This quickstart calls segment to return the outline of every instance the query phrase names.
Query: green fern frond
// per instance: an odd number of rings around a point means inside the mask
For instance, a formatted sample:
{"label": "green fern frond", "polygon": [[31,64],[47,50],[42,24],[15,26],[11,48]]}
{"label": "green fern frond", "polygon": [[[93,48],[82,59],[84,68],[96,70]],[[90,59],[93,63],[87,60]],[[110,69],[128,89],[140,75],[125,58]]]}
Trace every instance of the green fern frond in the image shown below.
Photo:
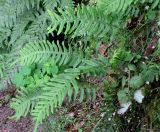
{"label": "green fern frond", "polygon": [[48,25],[47,22],[48,18],[48,14],[47,13],[43,11],[38,11],[40,12],[36,12],[35,11],[33,20],[31,24],[28,28],[28,30],[26,30],[25,35],[31,36],[30,37],[30,42],[32,41],[45,40],[46,40],[46,39],[48,35],[47,30]]}
{"label": "green fern frond", "polygon": [[7,68],[3,69],[0,69],[3,71],[1,71],[3,75],[2,79],[1,77],[0,80],[0,90],[5,89],[10,85],[12,84],[11,80],[12,80],[15,74],[16,74],[18,70],[19,69],[15,66]]}
{"label": "green fern frond", "polygon": [[122,53],[122,49],[120,48],[116,50],[115,50],[110,60],[110,63],[113,68],[116,68],[118,65],[119,64]]}
{"label": "green fern frond", "polygon": [[71,49],[67,50],[63,42],[63,47],[61,47],[58,41],[56,45],[53,41],[53,43],[51,43],[48,41],[39,41],[41,42],[37,42],[31,43],[27,45],[23,48],[20,51],[20,56],[18,62],[19,60],[22,65],[27,65],[35,63],[41,63],[51,58],[56,62],[54,63],[58,63],[59,65],[63,65],[67,64],[71,57],[72,51]]}
{"label": "green fern frond", "polygon": [[74,73],[81,72],[79,73],[90,75],[88,74],[98,75],[103,72],[104,73],[108,70],[106,69],[107,65],[104,65],[104,63],[100,61],[96,60],[92,59],[94,60],[81,59],[81,63],[80,61],[78,66],[77,64],[75,68],[74,66],[74,69],[72,68],[64,70],[64,72],[69,73]]}
{"label": "green fern frond", "polygon": [[10,54],[3,54],[5,55],[0,55],[0,73],[1,71],[0,75],[1,73],[0,82],[0,88],[1,90],[7,88],[9,84],[10,85],[11,85],[11,81],[13,77],[17,72],[19,68],[19,65],[12,65],[11,67],[11,63],[14,61],[14,57],[9,55]]}
{"label": "green fern frond", "polygon": [[32,91],[32,93],[28,93],[23,91],[24,92],[20,91],[19,91],[17,96],[15,96],[17,97],[12,99],[12,103],[9,105],[14,109],[16,109],[16,113],[10,118],[12,118],[17,120],[21,118],[21,116],[26,116],[29,112],[31,110],[34,108],[36,100],[34,99],[36,99],[36,95],[35,92]]}
{"label": "green fern frond", "polygon": [[45,7],[50,8],[54,8],[58,6],[59,0],[44,0],[43,3],[45,6]]}
{"label": "green fern frond", "polygon": [[9,28],[5,27],[0,27],[0,48],[6,48],[6,43],[8,42],[8,38],[11,34],[11,30]]}
{"label": "green fern frond", "polygon": [[67,94],[69,89],[72,89],[72,86],[76,92],[78,90],[78,86],[76,82],[75,77],[78,75],[76,74],[61,74],[59,75],[58,75],[52,79],[46,84],[44,84],[43,88],[44,92],[38,97],[39,99],[35,107],[31,112],[31,114],[36,122],[36,126],[42,123],[42,122],[45,118],[49,116],[50,113],[53,113],[53,111],[56,107],[61,106],[62,103]]}
{"label": "green fern frond", "polygon": [[64,32],[64,34],[70,35],[73,37],[79,36],[88,37],[103,38],[109,31],[110,30],[109,23],[106,19],[102,12],[95,7],[83,6],[81,7],[79,6],[74,9],[75,8],[69,8],[63,11],[63,10],[59,8],[57,13],[49,11],[48,12],[51,17],[52,23],[48,29],[49,33],[53,32],[53,31],[57,30],[57,34],[60,34],[63,30]]}
{"label": "green fern frond", "polygon": [[41,40],[46,40],[47,36],[48,36],[47,29],[47,15],[46,13],[42,11],[36,12],[32,10],[28,11],[30,12],[25,12],[26,16],[25,19],[23,16],[18,19],[16,23],[13,27],[11,38],[9,45],[12,45],[12,48],[17,48],[17,46],[21,46],[22,47],[26,44],[30,42]]}
{"label": "green fern frond", "polygon": [[[12,33],[9,43],[9,45],[13,45],[12,46],[16,45],[16,47],[21,44],[22,46],[25,42],[25,39],[19,43],[17,42],[21,40],[21,37],[22,39],[25,33],[25,30],[29,28],[28,27],[27,25],[33,21],[34,19],[35,21],[35,18],[32,10],[29,11],[25,12],[24,13],[22,16],[18,17],[16,22],[13,26],[12,30],[11,34]],[[23,16],[24,14],[25,16],[25,17]]]}
{"label": "green fern frond", "polygon": [[[49,116],[49,114],[54,112],[54,111],[57,107],[61,106],[66,96],[67,97],[68,96],[69,101],[73,98],[75,101],[77,97],[80,89],[79,88],[77,80],[81,73],[82,74],[83,74],[91,72],[99,67],[99,69],[103,69],[102,63],[91,60],[85,60],[85,59],[76,67],[78,68],[72,68],[64,70],[65,71],[61,73],[53,76],[53,78],[49,80],[49,82],[41,84],[36,88],[35,88],[34,92],[28,93],[27,93],[25,88],[19,92],[23,92],[21,94],[14,99],[11,106],[17,111],[15,115],[13,117],[17,119],[27,114],[31,109],[31,114],[33,117],[36,123],[35,130],[39,124],[41,124],[44,119]],[[80,96],[80,101],[83,101],[84,97],[84,93],[86,94],[86,99],[89,100],[92,94],[93,99],[96,98],[95,91],[96,90],[91,90],[87,88],[82,91],[81,89]]]}
{"label": "green fern frond", "polygon": [[97,5],[101,10],[105,11],[106,14],[114,13],[118,13],[117,14],[121,12],[123,12],[124,13],[129,6],[134,2],[139,1],[137,0],[97,0]]}
{"label": "green fern frond", "polygon": [[71,0],[44,0],[43,3],[44,3],[46,8],[49,9],[54,9],[55,7],[59,7],[65,9],[63,8],[73,7],[73,1]]}
{"label": "green fern frond", "polygon": [[92,73],[93,75],[97,75],[103,72],[104,73],[108,70],[106,69],[107,65],[104,65],[104,63],[100,61],[94,60],[95,59],[91,60],[83,60],[81,65],[78,67],[79,69],[83,74],[85,73],[89,74],[87,73]]}
{"label": "green fern frond", "polygon": [[4,0],[6,1],[2,1],[2,3],[0,5],[0,25],[3,26],[10,27],[14,24],[16,23],[17,17],[18,16],[26,10],[30,10],[30,9],[35,7],[38,8],[39,8],[39,5],[41,0]]}

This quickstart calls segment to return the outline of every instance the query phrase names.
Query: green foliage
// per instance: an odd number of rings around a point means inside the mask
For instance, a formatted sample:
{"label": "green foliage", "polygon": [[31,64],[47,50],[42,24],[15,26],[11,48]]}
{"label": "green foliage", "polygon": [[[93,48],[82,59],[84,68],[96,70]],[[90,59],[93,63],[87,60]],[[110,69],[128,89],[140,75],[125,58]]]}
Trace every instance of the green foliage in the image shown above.
{"label": "green foliage", "polygon": [[118,13],[123,12],[124,13],[129,6],[133,3],[137,3],[135,2],[139,0],[113,0],[115,1],[109,0],[97,0],[97,4],[99,7],[100,8],[105,11],[106,14],[114,13]]}
{"label": "green foliage", "polygon": [[75,8],[69,8],[64,11],[60,8],[58,8],[58,13],[49,11],[48,12],[51,17],[52,21],[52,25],[48,27],[49,34],[50,33],[54,31],[57,31],[57,34],[64,32],[65,35],[71,35],[72,38],[77,37],[88,37],[99,38],[103,38],[106,34],[107,33],[111,32],[111,26],[110,21],[105,18],[103,13],[100,9],[99,11],[98,8],[89,6],[78,6],[74,9]]}
{"label": "green foliage", "polygon": [[129,100],[129,89],[128,88],[124,88],[123,90],[118,91],[117,95],[118,97],[119,102],[120,100],[120,103],[127,103]]}
{"label": "green foliage", "polygon": [[143,76],[143,79],[147,82],[148,81],[149,82],[153,82],[154,80],[158,81],[160,76],[160,67],[159,62],[157,65],[156,63],[154,64],[148,65],[148,66],[144,68],[142,72]]}
{"label": "green foliage", "polygon": [[31,0],[33,1],[27,0],[21,0],[23,1],[17,0],[7,0],[5,1],[1,1],[1,5],[0,10],[1,10],[0,19],[1,20],[0,23],[1,26],[5,26],[9,27],[13,26],[14,23],[15,25],[17,18],[17,16],[19,16],[26,11],[30,10],[31,9],[35,8],[39,9],[40,0]]}
{"label": "green foliage", "polygon": [[[107,76],[106,88],[104,94],[109,105],[109,109],[113,113],[122,103],[133,102],[135,91],[143,88],[145,92],[149,87],[159,87],[160,76],[159,51],[160,47],[156,38],[159,38],[159,28],[157,23],[159,15],[160,0],[102,0],[82,1],[85,5],[69,0],[1,0],[0,5],[0,89],[4,89],[9,85],[15,85],[17,89],[16,97],[12,99],[11,106],[16,112],[13,118],[18,119],[29,114],[32,116],[35,122],[35,132],[39,125],[67,100],[74,101],[79,97],[79,102],[89,101],[92,96],[92,101],[96,99],[96,90],[88,82],[87,77],[100,76],[100,80]],[[158,108],[152,113],[148,113],[150,120],[156,118],[153,113],[158,113]],[[152,107],[152,103],[145,101],[144,105],[150,105],[148,108]],[[154,102],[159,97],[159,93],[155,93]],[[122,120],[115,119],[118,123],[123,124]],[[152,90],[149,90],[145,95],[152,94]],[[107,116],[111,119],[111,112]],[[100,53],[100,50],[105,50],[104,53]],[[138,106],[133,104],[131,107]],[[136,113],[134,108],[134,113]],[[122,130],[118,128],[117,130]]]}
{"label": "green foliage", "polygon": [[[15,98],[11,104],[11,107],[15,109],[16,113],[13,117],[17,119],[31,111],[31,114],[36,123],[35,130],[49,114],[54,112],[54,109],[61,106],[67,94],[70,101],[72,97],[76,99],[79,89],[77,80],[78,76],[79,76],[85,73],[94,72],[98,70],[101,63],[97,61],[97,63],[93,61],[89,60],[82,59],[81,62],[78,58],[80,57],[78,54],[75,62],[75,57],[71,57],[77,55],[71,49],[66,49],[63,42],[63,50],[58,42],[56,46],[56,44],[47,42],[39,42],[41,43],[36,43],[28,45],[21,49],[19,58],[16,62],[20,62],[24,67],[20,71],[20,72],[15,75],[13,81],[17,87],[20,87],[20,95]],[[84,92],[81,91],[80,101],[83,101],[84,96]],[[90,91],[86,91],[87,97],[90,97]],[[29,100],[26,102],[26,98]],[[93,91],[93,96],[95,96],[94,93]],[[77,59],[79,60],[77,64]],[[32,66],[25,66],[30,65]],[[34,64],[37,63],[37,65]],[[90,89],[85,89],[88,90]]]}
{"label": "green foliage", "polygon": [[47,60],[51,58],[56,61],[55,62],[55,63],[59,62],[59,65],[64,65],[70,61],[71,55],[72,53],[71,49],[67,50],[64,45],[64,43],[62,44],[63,46],[63,50],[59,43],[58,41],[56,46],[53,41],[52,45],[48,40],[47,42],[43,41],[42,42],[38,42],[32,43],[27,45],[21,49],[20,54],[19,60],[22,65],[27,65],[35,63],[42,63]]}
{"label": "green foliage", "polygon": [[[84,66],[80,66],[69,70],[65,69],[64,71],[58,71],[58,66],[54,65],[56,64],[52,62],[46,62],[42,67],[38,65],[37,64],[36,69],[32,69],[32,74],[31,72],[31,68],[29,67],[23,67],[20,72],[16,75],[13,81],[16,85],[18,87],[20,87],[20,96],[17,96],[15,100],[14,98],[12,105],[10,106],[16,110],[16,115],[15,113],[14,118],[18,119],[22,116],[26,115],[29,111],[30,110],[33,117],[36,122],[36,126],[35,129],[48,115],[49,117],[49,113],[53,113],[55,108],[61,105],[67,94],[70,101],[71,97],[72,99],[72,94],[74,91],[74,99],[78,95],[79,87],[78,88],[78,83],[76,79],[80,74],[80,71],[83,70]],[[80,102],[81,101],[83,100],[84,93],[81,92]],[[90,69],[92,70],[93,69],[90,65]],[[63,67],[59,67],[60,70]],[[41,69],[38,68],[41,67]],[[89,70],[89,68],[86,69]],[[26,100],[27,97],[27,102]]]}
{"label": "green foliage", "polygon": [[131,78],[129,83],[130,87],[135,88],[139,88],[144,84],[143,80],[141,76],[135,76],[137,75],[134,76]]}

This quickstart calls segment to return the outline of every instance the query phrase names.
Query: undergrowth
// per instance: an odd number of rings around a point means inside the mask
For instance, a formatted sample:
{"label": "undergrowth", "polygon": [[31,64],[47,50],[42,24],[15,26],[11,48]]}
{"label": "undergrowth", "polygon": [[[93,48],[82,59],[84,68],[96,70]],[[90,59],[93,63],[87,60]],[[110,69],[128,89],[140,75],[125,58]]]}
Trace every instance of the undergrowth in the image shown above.
{"label": "undergrowth", "polygon": [[[72,103],[79,102],[77,105],[96,101],[98,92],[103,90],[102,96],[104,100],[101,109],[102,114],[99,119],[93,126],[92,131],[129,131],[156,130],[160,129],[159,100],[160,95],[159,91],[160,85],[160,19],[160,0],[83,0],[81,1],[73,0],[3,0],[0,3],[0,86],[1,90],[7,89],[10,84],[16,86],[17,93],[10,103],[11,108],[15,109],[15,113],[11,118],[19,120],[22,117],[29,115],[33,116],[34,126],[34,131],[37,131],[40,124],[47,121],[50,116],[55,114],[61,107],[65,108],[70,107]],[[66,112],[62,112],[57,119],[53,120],[51,130],[57,128],[63,131],[67,124],[75,124],[68,117]],[[95,81],[90,82],[93,78],[97,80],[98,86]],[[62,122],[61,126],[56,126],[58,122]],[[90,120],[93,115],[91,114]]]}

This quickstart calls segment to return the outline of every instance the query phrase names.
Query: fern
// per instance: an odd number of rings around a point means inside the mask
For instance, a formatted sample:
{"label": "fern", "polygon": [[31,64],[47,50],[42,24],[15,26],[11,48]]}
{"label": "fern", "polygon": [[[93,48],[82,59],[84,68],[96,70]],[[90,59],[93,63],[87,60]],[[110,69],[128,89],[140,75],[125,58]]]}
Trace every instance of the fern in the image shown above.
{"label": "fern", "polygon": [[44,0],[43,3],[44,3],[46,8],[53,9],[56,7],[64,8],[73,7],[74,5],[73,6],[73,1],[71,0]]}
{"label": "fern", "polygon": [[122,56],[122,51],[124,51],[120,48],[116,50],[115,50],[110,60],[110,63],[113,68],[115,68],[119,65],[121,56]]}
{"label": "fern", "polygon": [[14,24],[16,23],[17,17],[18,16],[23,12],[26,10],[28,10],[35,7],[39,8],[40,0],[7,0],[5,1],[1,1],[0,10],[0,22],[1,26],[5,26],[10,27]]}
{"label": "fern", "polygon": [[46,13],[42,11],[40,12],[34,12],[31,10],[32,11],[28,12],[26,17],[19,17],[16,24],[13,27],[13,29],[11,39],[9,43],[11,45],[13,45],[13,48],[22,45],[20,46],[24,46],[26,43],[38,40],[42,40],[46,39],[48,35],[47,32],[46,27],[47,29],[47,17]]}
{"label": "fern", "polygon": [[69,52],[65,47],[63,42],[63,49],[57,41],[57,46],[53,41],[52,45],[49,41],[41,41],[39,42],[31,43],[27,45],[23,48],[22,48],[20,52],[20,56],[19,60],[22,65],[27,65],[35,63],[41,63],[51,58],[55,60],[55,63],[59,63],[59,65],[63,65],[67,64],[71,57],[71,53],[72,53],[71,49],[69,49]]}
{"label": "fern", "polygon": [[122,15],[124,17],[128,16],[126,17],[138,17],[138,16],[144,8],[141,7],[144,5],[146,6],[144,7],[148,10],[152,10],[158,8],[160,9],[160,0],[113,0],[115,1],[111,0],[97,0],[97,6],[98,6],[100,10],[105,11],[103,12],[107,15],[113,14],[112,15],[116,14],[118,16],[116,17],[121,17],[122,19]]}
{"label": "fern", "polygon": [[37,95],[38,97],[41,91],[40,89],[35,89],[34,91],[30,92],[26,91],[25,89],[21,88],[18,92],[18,94],[15,99],[14,97],[10,106],[14,109],[16,110],[16,112],[12,117],[12,118],[17,120],[21,118],[21,116],[27,116],[27,114],[28,114],[30,110],[32,110],[35,106],[36,101],[38,101],[37,99]]}
{"label": "fern", "polygon": [[[87,102],[91,97],[96,98],[95,89],[88,88],[80,85],[81,81],[83,81],[86,76],[97,75],[107,75],[108,60],[104,57],[93,59],[92,53],[98,42],[102,43],[104,41],[107,45],[106,41],[112,41],[124,44],[128,38],[124,39],[130,33],[124,33],[127,31],[122,23],[127,23],[130,16],[138,16],[141,12],[143,5],[148,5],[150,6],[149,10],[158,9],[160,0],[97,0],[97,4],[93,1],[92,5],[75,5],[73,0],[4,0],[0,2],[0,52],[1,50],[0,59],[0,83],[2,88],[13,83],[13,78],[22,71],[21,68],[28,65],[36,65],[34,70],[27,76],[32,78],[36,83],[32,85],[25,84],[23,87],[17,87],[18,92],[16,96],[12,101],[11,106],[16,112],[13,118],[18,119],[31,113],[36,124],[35,129],[56,109],[63,104],[64,100],[68,99],[68,101],[75,100],[79,97],[79,101],[82,102],[85,98]],[[122,64],[126,65],[133,60],[130,48],[124,45],[125,48],[118,48],[109,58],[109,63],[113,69],[116,68]],[[159,80],[159,64],[153,66],[149,66],[141,72],[144,81],[150,81]],[[48,61],[54,62],[55,65],[50,67],[55,73],[46,73],[47,69],[43,75],[41,65],[43,65]],[[36,82],[34,77],[37,69],[42,73],[42,77]],[[65,35],[63,40],[55,40],[61,36]],[[138,70],[134,71],[132,66],[131,77]],[[86,48],[87,48],[89,56],[85,54]],[[136,59],[134,64],[142,60]],[[107,52],[109,52],[110,46],[107,47]],[[130,52],[126,52],[126,47]],[[78,46],[77,42],[78,40],[80,43]],[[120,75],[117,80],[121,79]],[[84,47],[81,49],[78,47]],[[85,42],[86,46],[83,45]]]}
{"label": "fern", "polygon": [[[49,11],[48,12],[51,17],[52,21],[52,23],[50,27],[48,27],[49,34],[50,33],[54,31],[57,30],[57,34],[61,34],[64,29],[64,34],[69,35],[71,35],[73,38],[79,36],[98,38],[102,38],[110,31],[109,22],[104,16],[102,12],[95,7],[83,6],[81,7],[79,6],[75,8],[77,9],[71,8],[69,8],[64,11],[63,10],[59,8],[57,13]],[[111,24],[110,25],[111,27]]]}
{"label": "fern", "polygon": [[8,40],[8,38],[11,34],[11,30],[8,28],[4,27],[0,27],[0,48],[2,48],[6,47],[6,42],[8,42],[7,38]]}
{"label": "fern", "polygon": [[160,10],[160,5],[159,7],[160,3],[160,0],[141,0],[143,1],[138,0],[133,3],[135,4],[132,4],[129,6],[124,14],[124,15],[132,17],[133,16],[134,17],[138,17],[139,13],[140,15],[141,10],[144,10],[144,8],[141,9],[141,6],[145,5],[145,9],[148,10],[154,10],[155,8],[159,8]]}
{"label": "fern", "polygon": [[76,74],[74,75],[75,74],[68,75],[70,74],[61,74],[54,78],[47,84],[44,85],[43,88],[46,92],[43,92],[41,96],[39,97],[40,99],[33,110],[31,111],[32,115],[36,122],[36,126],[37,125],[41,123],[42,123],[43,119],[44,119],[48,116],[49,116],[50,111],[52,114],[55,107],[61,106],[62,103],[66,95],[68,90],[72,88],[72,85],[77,92],[78,88],[77,84],[75,80]]}
{"label": "fern", "polygon": [[111,0],[98,0],[97,3],[98,7],[102,10],[105,11],[105,14],[115,13],[119,14],[120,12],[123,13],[124,13],[129,6],[134,2],[134,3],[139,0],[113,0],[115,1]]}
{"label": "fern", "polygon": [[11,81],[16,72],[18,71],[19,65],[15,65],[11,66],[11,65],[14,60],[13,57],[14,59],[14,57],[10,55],[5,53],[5,54],[0,55],[0,69],[1,73],[0,82],[0,89],[4,89],[8,87],[8,85],[11,85]]}
{"label": "fern", "polygon": [[[33,41],[38,40],[46,39],[47,35],[48,35],[47,30],[47,14],[43,11],[43,7],[39,7],[39,6],[42,1],[40,0],[6,0],[0,2],[0,48],[2,54],[3,52],[7,55],[6,60],[1,61],[4,63],[5,67],[3,71],[4,77],[0,79],[1,88],[5,88],[11,82],[12,78],[12,77],[17,71],[17,65],[15,65],[11,62],[15,61],[19,54],[19,50],[26,44]],[[39,11],[36,10],[38,9]]]}
{"label": "fern", "polygon": [[[59,73],[55,75],[46,83],[44,81],[37,87],[33,88],[33,90],[29,92],[26,88],[20,88],[20,94],[14,99],[12,105],[11,103],[12,108],[16,109],[16,113],[13,117],[17,119],[18,119],[22,116],[27,115],[31,110],[31,114],[36,123],[35,128],[36,131],[37,126],[42,123],[42,121],[48,117],[50,113],[53,113],[56,108],[62,105],[62,104],[64,100],[68,95],[69,102],[73,96],[74,101],[77,98],[79,90],[77,79],[79,76],[88,73],[95,73],[97,70],[98,72],[104,68],[106,67],[102,66],[103,63],[97,61],[91,60],[87,60],[84,58],[81,59],[81,61],[75,61],[75,57],[71,57],[74,56],[79,56],[76,54],[69,48],[69,50],[65,48],[64,44],[61,44],[64,46],[60,46],[60,44],[51,43],[44,41],[40,41],[42,42],[26,45],[22,50],[21,48],[20,55],[18,61],[20,61],[22,65],[27,65],[37,63],[41,63],[49,59],[51,59],[56,62],[62,70],[65,65],[65,69]],[[81,92],[80,101],[82,101],[84,97],[84,94],[81,89]],[[90,95],[90,90],[86,89],[87,96],[89,99]],[[93,92],[92,94],[95,99],[95,93],[96,92],[92,91]],[[68,62],[73,62],[71,63]]]}
{"label": "fern", "polygon": [[160,0],[153,0],[148,2],[152,3],[151,9],[153,9],[157,7],[160,8]]}
{"label": "fern", "polygon": [[[48,83],[43,83],[36,88],[32,88],[34,89],[28,93],[26,88],[20,88],[19,95],[15,98],[11,104],[11,107],[15,109],[16,113],[13,117],[13,118],[18,119],[22,116],[23,116],[27,115],[31,110],[31,114],[36,123],[35,128],[36,131],[38,125],[42,123],[43,120],[47,118],[50,114],[54,112],[54,111],[57,107],[61,106],[66,96],[67,96],[70,101],[73,95],[74,100],[77,97],[79,89],[78,83],[76,77],[77,79],[80,74],[83,74],[89,72],[93,70],[93,67],[96,69],[101,66],[99,65],[91,67],[91,65],[89,66],[90,70],[89,68],[85,69],[85,67],[78,66],[77,68],[70,69],[66,70],[62,73],[52,76],[54,77],[47,82]],[[82,101],[84,97],[84,94],[81,89],[81,92],[80,101]],[[90,90],[88,89],[86,90],[87,96],[88,99],[90,96]],[[92,95],[95,99],[95,92],[96,91],[92,90]],[[84,69],[84,73],[80,70]],[[86,68],[88,64],[86,62]],[[84,64],[85,63],[81,64],[84,65]]]}
{"label": "fern", "polygon": [[39,12],[35,12],[34,14],[34,18],[31,25],[29,26],[27,31],[25,33],[26,37],[27,35],[30,36],[30,43],[31,41],[42,40],[46,40],[47,36],[48,36],[47,29],[48,23],[47,25],[48,18],[46,17],[48,17],[46,13],[46,12],[41,11]]}

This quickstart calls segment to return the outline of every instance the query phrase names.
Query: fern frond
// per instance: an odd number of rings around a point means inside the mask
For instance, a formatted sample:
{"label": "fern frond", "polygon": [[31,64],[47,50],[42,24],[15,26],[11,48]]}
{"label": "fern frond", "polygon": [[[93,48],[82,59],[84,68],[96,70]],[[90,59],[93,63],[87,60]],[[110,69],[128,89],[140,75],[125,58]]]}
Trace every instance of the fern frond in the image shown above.
{"label": "fern frond", "polygon": [[13,83],[11,81],[16,73],[17,73],[18,69],[17,66],[13,66],[13,67],[6,68],[2,70],[3,76],[4,77],[0,78],[0,90],[4,89],[8,87],[8,85],[11,85]]}
{"label": "fern frond", "polygon": [[26,10],[28,10],[35,7],[38,8],[39,8],[39,5],[41,0],[6,0],[2,2],[0,6],[0,25],[2,26],[11,27],[14,23],[15,25],[16,19],[17,21],[17,16],[18,16]]}
{"label": "fern frond", "polygon": [[64,70],[65,73],[75,73],[80,72],[82,74],[91,74],[96,75],[103,72],[104,73],[108,70],[106,69],[107,65],[104,65],[104,63],[100,61],[95,60],[93,59],[94,60],[81,59],[81,62],[75,67],[73,68],[75,69],[71,68]]}
{"label": "fern frond", "polygon": [[42,3],[44,3],[46,8],[49,9],[54,9],[55,7],[59,7],[65,9],[63,8],[73,7],[73,1],[71,0],[44,0],[44,2]]}
{"label": "fern frond", "polygon": [[[29,27],[27,26],[29,22],[30,24],[35,18],[32,10],[29,11],[25,12],[24,12],[22,16],[19,16],[19,18],[17,18],[17,20],[15,24],[13,25],[11,38],[9,42],[9,45],[13,45],[12,46],[16,45],[17,48],[17,45],[24,44],[25,43],[25,39],[19,43],[17,44],[17,41],[20,41],[21,37],[22,39],[25,33],[25,30]],[[24,16],[25,14],[25,18]]]}
{"label": "fern frond", "polygon": [[67,64],[71,57],[72,51],[71,49],[69,50],[66,49],[63,42],[62,46],[63,44],[63,47],[61,47],[58,41],[56,45],[53,41],[53,43],[51,43],[48,41],[39,41],[41,42],[37,42],[31,43],[27,45],[23,48],[20,51],[20,56],[18,62],[19,60],[22,65],[28,65],[34,63],[41,63],[51,58],[57,63],[60,65],[64,65]]}
{"label": "fern frond", "polygon": [[11,84],[11,81],[13,77],[15,74],[16,72],[17,74],[18,68],[20,66],[16,65],[12,65],[11,67],[11,63],[14,61],[14,57],[9,55],[10,54],[6,54],[4,55],[0,55],[0,70],[1,74],[0,81],[0,89],[4,89],[8,87],[7,86]]}
{"label": "fern frond", "polygon": [[21,46],[22,47],[26,44],[30,42],[41,40],[46,40],[47,36],[48,36],[47,29],[47,15],[46,13],[42,11],[36,12],[32,10],[28,11],[30,12],[26,12],[23,14],[27,17],[24,18],[23,16],[18,19],[16,23],[13,27],[11,38],[11,39],[9,43],[11,46],[12,44],[12,48],[17,48],[17,46]]}
{"label": "fern frond", "polygon": [[81,73],[89,75],[100,75],[101,73],[105,74],[107,71],[107,66],[109,65],[105,65],[102,61],[92,59],[90,60],[83,60],[81,64],[78,68],[81,72]]}
{"label": "fern frond", "polygon": [[[19,92],[23,92],[12,101],[14,101],[11,106],[15,109],[16,109],[17,113],[15,114],[14,118],[21,118],[19,117],[26,115],[31,109],[31,114],[33,117],[36,123],[35,130],[39,124],[41,124],[44,119],[49,116],[49,114],[54,112],[54,111],[57,107],[61,106],[66,96],[67,97],[68,96],[69,101],[73,98],[75,101],[77,97],[79,92],[79,88],[77,80],[80,75],[86,73],[93,72],[93,70],[99,69],[103,69],[102,63],[91,60],[85,60],[85,59],[81,61],[81,63],[74,68],[70,68],[63,71],[63,72],[53,76],[54,77],[47,82],[48,83],[43,83],[34,90],[35,91],[28,94],[26,94],[27,89],[24,88],[24,89]],[[94,100],[95,96],[95,90],[91,90],[87,88],[86,89],[80,91],[80,101],[83,101],[84,97],[84,91],[86,94],[87,100],[90,99],[90,95],[92,95]],[[92,94],[89,93],[93,92],[92,93]]]}
{"label": "fern frond", "polygon": [[58,9],[58,13],[53,12],[49,11],[48,12],[51,17],[52,23],[48,29],[49,33],[53,32],[53,31],[57,30],[57,34],[60,34],[64,29],[64,34],[70,35],[73,37],[79,36],[88,37],[103,38],[109,31],[111,26],[111,24],[109,28],[109,23],[106,19],[102,12],[95,7],[83,6],[81,7],[79,6],[74,9],[75,8],[69,8],[63,11],[62,9]]}
{"label": "fern frond", "polygon": [[[17,98],[13,98],[11,104],[10,103],[11,108],[16,109],[16,113],[11,117],[17,120],[21,118],[21,116],[26,116],[29,112],[31,110],[34,108],[36,100],[36,96],[38,92],[37,91],[35,92],[32,91],[32,94],[31,92],[29,93],[23,90],[24,91],[19,91],[17,96],[15,97]],[[38,91],[40,91],[39,89]]]}
{"label": "fern frond", "polygon": [[120,48],[116,50],[115,50],[110,60],[110,63],[113,68],[115,68],[119,65],[120,59],[122,55],[122,51],[124,51]]}
{"label": "fern frond", "polygon": [[134,2],[139,1],[137,0],[99,0],[97,1],[97,5],[101,10],[105,11],[105,14],[115,13],[119,14],[117,13],[123,12],[124,13],[127,8]]}
{"label": "fern frond", "polygon": [[31,24],[28,28],[28,29],[25,33],[25,35],[29,35],[30,37],[30,43],[31,41],[42,40],[46,40],[47,35],[48,37],[47,28],[48,27],[47,20],[48,14],[46,12],[40,11],[39,12],[35,12],[34,14],[34,18]]}
{"label": "fern frond", "polygon": [[11,30],[8,28],[4,27],[0,27],[0,48],[6,48],[6,43],[8,42],[8,38],[11,34]]}
{"label": "fern frond", "polygon": [[45,118],[49,116],[50,113],[53,113],[53,111],[56,107],[61,106],[62,103],[67,94],[69,89],[73,89],[71,88],[73,87],[75,91],[78,91],[78,86],[76,82],[75,77],[78,75],[76,74],[61,74],[59,75],[58,75],[52,79],[46,84],[43,87],[44,92],[38,97],[39,99],[35,107],[36,108],[31,111],[31,114],[36,122],[36,126],[42,123],[42,122]]}

